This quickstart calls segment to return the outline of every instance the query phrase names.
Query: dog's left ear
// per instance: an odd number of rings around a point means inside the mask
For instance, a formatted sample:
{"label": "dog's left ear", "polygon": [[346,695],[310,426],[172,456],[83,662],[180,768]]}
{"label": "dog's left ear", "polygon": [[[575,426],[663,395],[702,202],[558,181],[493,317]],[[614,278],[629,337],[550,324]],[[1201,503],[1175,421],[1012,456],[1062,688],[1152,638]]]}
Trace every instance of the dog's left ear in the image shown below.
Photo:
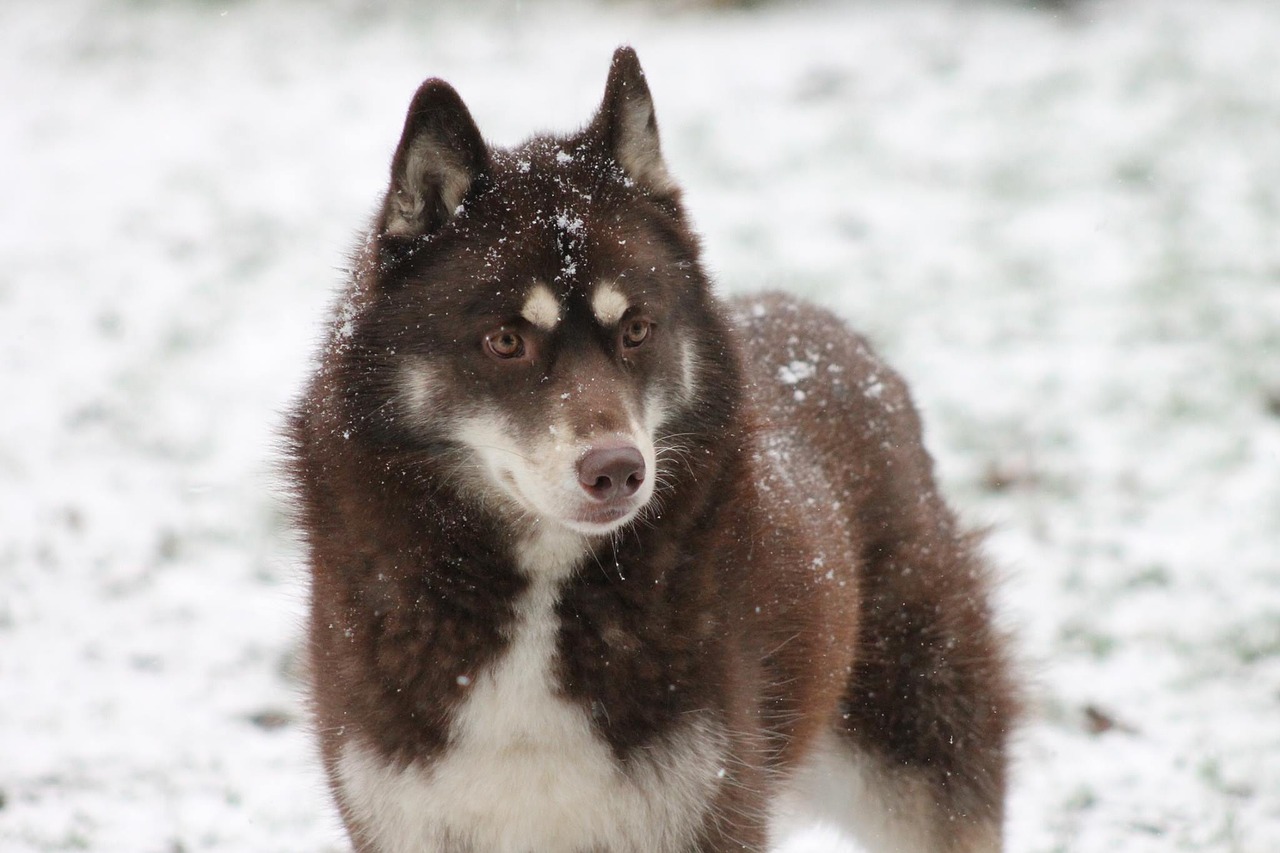
{"label": "dog's left ear", "polygon": [[673,195],[677,187],[668,172],[661,152],[658,129],[650,91],[636,53],[630,46],[621,46],[614,52],[603,101],[590,129],[602,139],[605,148],[629,178],[652,192],[662,195]]}
{"label": "dog's left ear", "polygon": [[421,84],[409,108],[402,135],[392,162],[390,183],[379,223],[379,233],[392,237],[414,237],[434,232],[452,218],[475,182],[489,169],[488,149],[469,111],[455,90],[443,80],[432,78]]}

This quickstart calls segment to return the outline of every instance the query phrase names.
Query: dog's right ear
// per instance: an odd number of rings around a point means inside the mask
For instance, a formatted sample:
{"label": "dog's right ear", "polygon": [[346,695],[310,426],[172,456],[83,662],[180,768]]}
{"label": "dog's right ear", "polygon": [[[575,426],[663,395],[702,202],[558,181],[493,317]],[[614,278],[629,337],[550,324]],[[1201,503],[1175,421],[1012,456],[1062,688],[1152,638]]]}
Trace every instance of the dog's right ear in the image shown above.
{"label": "dog's right ear", "polygon": [[378,223],[378,234],[394,237],[410,238],[434,232],[452,218],[475,182],[489,167],[488,149],[469,111],[455,90],[443,80],[431,78],[419,87],[410,105],[401,138],[392,162],[390,184]]}
{"label": "dog's right ear", "polygon": [[676,185],[668,173],[662,153],[651,94],[635,50],[628,46],[621,46],[614,51],[607,82],[604,98],[590,129],[602,139],[606,150],[628,177],[657,195],[670,196],[677,194]]}

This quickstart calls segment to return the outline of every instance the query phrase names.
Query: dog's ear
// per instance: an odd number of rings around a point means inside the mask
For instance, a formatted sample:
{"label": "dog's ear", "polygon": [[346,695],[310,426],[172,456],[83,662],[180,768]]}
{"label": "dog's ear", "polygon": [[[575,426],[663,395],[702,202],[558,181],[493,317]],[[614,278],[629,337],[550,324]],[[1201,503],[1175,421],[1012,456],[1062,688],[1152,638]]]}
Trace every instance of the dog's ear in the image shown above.
{"label": "dog's ear", "polygon": [[394,237],[414,237],[433,232],[453,217],[474,183],[488,169],[488,149],[469,111],[455,90],[443,80],[431,78],[419,87],[410,105],[401,138],[392,162],[390,184],[379,221],[379,233]]}
{"label": "dog's ear", "polygon": [[674,195],[677,187],[668,172],[661,152],[658,129],[650,91],[636,53],[630,46],[621,46],[614,52],[601,107],[590,128],[602,140],[605,148],[630,179],[653,192],[662,195]]}

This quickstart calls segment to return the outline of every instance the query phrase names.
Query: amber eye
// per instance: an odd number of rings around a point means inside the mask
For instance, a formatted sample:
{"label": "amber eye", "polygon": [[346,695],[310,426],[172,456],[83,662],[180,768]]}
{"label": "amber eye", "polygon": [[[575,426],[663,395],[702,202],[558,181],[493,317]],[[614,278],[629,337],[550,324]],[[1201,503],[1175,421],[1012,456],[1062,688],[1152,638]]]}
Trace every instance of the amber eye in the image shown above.
{"label": "amber eye", "polygon": [[653,327],[652,322],[645,318],[635,318],[625,324],[622,331],[622,341],[624,346],[628,348],[635,348],[644,343],[651,335]]}
{"label": "amber eye", "polygon": [[485,347],[489,354],[499,359],[514,359],[522,357],[526,351],[525,343],[522,337],[514,331],[507,329],[498,329],[485,336]]}

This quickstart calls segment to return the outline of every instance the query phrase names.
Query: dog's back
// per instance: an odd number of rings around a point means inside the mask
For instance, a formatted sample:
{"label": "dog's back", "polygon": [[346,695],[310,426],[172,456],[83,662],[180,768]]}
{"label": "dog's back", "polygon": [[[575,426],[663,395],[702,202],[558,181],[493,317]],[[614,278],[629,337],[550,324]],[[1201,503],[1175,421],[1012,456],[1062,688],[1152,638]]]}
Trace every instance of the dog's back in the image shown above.
{"label": "dog's back", "polygon": [[725,307],[712,296],[675,186],[663,165],[648,90],[633,52],[618,51],[599,115],[576,137],[536,139],[508,153],[487,148],[453,89],[431,80],[415,96],[392,167],[392,184],[312,386],[293,417],[294,471],[313,575],[310,635],[314,703],[322,750],[338,805],[359,850],[461,853],[667,853],[765,849],[780,817],[803,810],[838,820],[875,850],[983,851],[1000,849],[1006,732],[1014,704],[1004,656],[988,610],[985,570],[939,496],[904,384],[832,315],[782,296],[764,295]]}
{"label": "dog's back", "polygon": [[[794,595],[797,627],[818,644],[779,664],[778,677],[804,671],[825,658],[844,668],[836,700],[834,717],[816,721],[818,748],[808,753],[788,799],[794,809],[840,823],[873,850],[998,850],[1005,778],[1005,742],[1015,705],[1001,636],[994,630],[988,597],[989,573],[936,489],[931,460],[923,446],[920,422],[903,381],[868,345],[831,314],[780,294],[746,298],[737,303],[753,410],[759,420],[757,461],[767,528],[790,527],[809,543],[810,574],[797,559],[756,563],[756,587],[769,584],[768,574],[782,572],[805,591]],[[856,588],[856,620],[847,620],[848,586]],[[829,628],[856,624],[853,643]],[[789,693],[776,700],[785,709]]]}

